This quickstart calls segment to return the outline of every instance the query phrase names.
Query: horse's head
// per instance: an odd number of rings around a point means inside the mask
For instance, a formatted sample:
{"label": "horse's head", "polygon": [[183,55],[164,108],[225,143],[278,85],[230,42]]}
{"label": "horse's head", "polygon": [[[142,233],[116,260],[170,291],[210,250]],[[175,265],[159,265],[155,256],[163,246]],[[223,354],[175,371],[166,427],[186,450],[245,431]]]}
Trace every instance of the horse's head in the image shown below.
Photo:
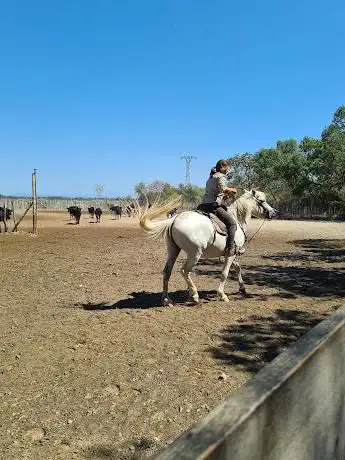
{"label": "horse's head", "polygon": [[251,213],[257,217],[261,217],[263,213],[264,214],[266,218],[271,219],[277,216],[278,212],[277,210],[272,207],[267,203],[265,193],[252,189],[249,193],[251,194],[251,198],[255,201],[255,205]]}

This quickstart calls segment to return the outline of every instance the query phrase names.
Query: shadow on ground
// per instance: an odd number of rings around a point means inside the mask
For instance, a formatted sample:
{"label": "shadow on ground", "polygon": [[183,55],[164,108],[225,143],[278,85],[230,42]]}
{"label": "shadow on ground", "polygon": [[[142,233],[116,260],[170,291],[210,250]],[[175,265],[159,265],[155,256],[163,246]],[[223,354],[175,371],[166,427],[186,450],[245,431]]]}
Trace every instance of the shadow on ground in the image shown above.
{"label": "shadow on ground", "polygon": [[100,445],[94,446],[88,449],[85,453],[88,460],[140,460],[150,458],[153,452],[153,451],[157,449],[157,443],[153,440],[149,438],[144,437],[137,440],[133,440],[132,442],[127,442],[117,448],[113,448],[112,446],[104,445]]}
{"label": "shadow on ground", "polygon": [[[274,297],[282,297],[286,298],[288,293],[291,297],[299,296],[322,297],[328,296],[343,297],[345,293],[345,262],[343,267],[319,266],[326,263],[337,263],[345,261],[345,240],[306,239],[289,242],[303,250],[299,252],[283,253],[261,256],[266,261],[285,262],[285,265],[242,265],[244,284],[253,285],[279,289],[278,293],[271,294]],[[202,261],[194,270],[197,275],[211,276],[218,279],[221,271],[208,266]],[[230,272],[229,279],[235,280],[234,272]],[[291,265],[292,262],[300,262],[300,265]],[[316,266],[311,262],[317,262],[321,265]]]}
{"label": "shadow on ground", "polygon": [[[75,306],[83,309],[89,311],[120,309],[145,309],[162,307],[162,293],[142,291],[140,292],[133,292],[129,294],[129,298],[119,300],[115,302],[109,302],[76,304]],[[174,304],[183,304],[183,306],[195,306],[195,304],[189,301],[189,299],[187,291],[177,291],[169,294]],[[199,291],[200,300],[215,300],[216,296],[216,291],[208,291],[203,290]]]}
{"label": "shadow on ground", "polygon": [[334,263],[345,262],[345,239],[332,239],[328,240],[320,239],[305,239],[301,240],[296,240],[288,242],[303,250],[303,252],[289,253],[288,252],[267,256],[262,256],[263,259],[268,259],[280,261],[293,261],[327,263]]}
{"label": "shadow on ground", "polygon": [[301,296],[318,297],[324,297],[328,296],[341,297],[345,295],[345,268],[335,268],[331,269],[318,267],[282,266],[268,266],[245,266],[243,274],[244,281],[246,285],[256,285],[266,287],[273,287],[292,294]]}
{"label": "shadow on ground", "polygon": [[[314,267],[261,265],[263,266],[251,265],[242,265],[242,269],[243,279],[246,286],[254,285],[266,288],[278,288],[280,292],[269,295],[264,294],[265,300],[269,297],[295,298],[297,296],[324,297],[328,296],[343,297],[345,294],[345,268],[328,268]],[[194,272],[199,275],[209,276],[218,279],[220,274],[217,271],[200,268]],[[231,273],[228,279],[236,280],[236,277]]]}
{"label": "shadow on ground", "polygon": [[198,265],[207,265],[212,266],[219,267],[220,271],[222,269],[224,262],[224,257],[220,257],[222,258],[204,259],[200,259]]}
{"label": "shadow on ground", "polygon": [[321,321],[328,316],[325,314],[314,314],[307,311],[299,310],[285,310],[279,309],[275,311],[274,315],[266,317],[253,315],[243,319],[238,320],[237,324],[231,325],[220,332],[219,337],[221,341],[220,345],[207,349],[215,358],[240,369],[251,373],[255,373],[272,360],[285,349]]}

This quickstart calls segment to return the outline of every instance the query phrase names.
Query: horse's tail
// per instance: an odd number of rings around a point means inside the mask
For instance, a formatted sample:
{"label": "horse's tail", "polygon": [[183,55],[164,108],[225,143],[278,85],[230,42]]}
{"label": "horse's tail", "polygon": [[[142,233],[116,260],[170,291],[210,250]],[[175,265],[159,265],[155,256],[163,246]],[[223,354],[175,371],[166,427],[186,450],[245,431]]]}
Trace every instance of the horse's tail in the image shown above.
{"label": "horse's tail", "polygon": [[156,221],[152,221],[156,218],[160,216],[165,215],[181,204],[181,196],[167,200],[162,203],[155,203],[149,208],[147,203],[146,208],[137,207],[137,212],[139,223],[141,227],[145,232],[148,236],[154,239],[163,238],[167,235],[168,230],[170,227],[176,216],[162,220]]}

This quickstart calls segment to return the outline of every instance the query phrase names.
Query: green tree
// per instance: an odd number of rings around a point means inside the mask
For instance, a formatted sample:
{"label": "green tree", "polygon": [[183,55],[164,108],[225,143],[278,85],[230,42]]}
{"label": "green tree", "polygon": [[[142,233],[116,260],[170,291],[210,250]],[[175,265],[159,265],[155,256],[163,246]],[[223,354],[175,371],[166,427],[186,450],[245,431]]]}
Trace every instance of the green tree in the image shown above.
{"label": "green tree", "polygon": [[177,189],[178,193],[183,196],[182,197],[184,202],[189,203],[195,206],[201,202],[205,191],[205,189],[192,184],[188,185],[179,184],[178,188]]}
{"label": "green tree", "polygon": [[345,177],[345,106],[340,106],[334,114],[331,124],[322,131],[320,140],[307,137],[303,138],[301,144],[301,148],[308,158],[309,164],[310,180],[312,185],[310,188],[310,193],[314,200],[321,201],[327,203],[334,201],[344,201],[345,189],[344,191]]}
{"label": "green tree", "polygon": [[250,189],[254,187],[257,181],[257,175],[255,167],[255,155],[248,153],[239,154],[229,159],[230,163],[230,171],[228,174],[228,181],[239,189]]}
{"label": "green tree", "polygon": [[255,156],[254,170],[257,187],[263,190],[276,201],[289,200],[293,198],[305,196],[308,192],[309,187],[311,182],[308,158],[301,149],[297,141],[292,139],[281,141],[277,141],[275,148],[263,149],[259,150]]}
{"label": "green tree", "polygon": [[137,195],[139,203],[146,203],[146,196],[150,203],[154,203],[157,199],[163,201],[180,195],[185,203],[189,203],[195,206],[202,200],[204,193],[204,189],[195,185],[187,185],[180,184],[176,187],[163,181],[156,180],[150,183],[139,182],[135,186],[135,191]]}

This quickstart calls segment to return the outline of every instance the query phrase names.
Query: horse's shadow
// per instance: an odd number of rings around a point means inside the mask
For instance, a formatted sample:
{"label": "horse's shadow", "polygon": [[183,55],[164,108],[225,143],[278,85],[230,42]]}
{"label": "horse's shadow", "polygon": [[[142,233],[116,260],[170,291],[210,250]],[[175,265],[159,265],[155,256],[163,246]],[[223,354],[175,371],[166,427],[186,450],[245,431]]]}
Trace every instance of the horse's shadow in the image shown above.
{"label": "horse's shadow", "polygon": [[[159,292],[152,292],[142,291],[140,292],[133,292],[129,294],[130,298],[122,299],[115,302],[108,302],[90,303],[76,304],[75,306],[83,309],[87,311],[98,311],[122,309],[137,309],[162,308],[162,294]],[[169,294],[174,305],[179,305],[187,307],[190,306],[195,306],[195,304],[189,300],[188,292],[179,290]],[[202,290],[199,291],[200,299],[205,301],[214,300],[216,296],[216,291],[208,291]]]}
{"label": "horse's shadow", "polygon": [[201,264],[201,266],[205,265],[210,266],[222,267],[224,263],[224,258],[222,255],[222,258],[204,259],[200,259],[199,264],[198,262],[199,267]]}

